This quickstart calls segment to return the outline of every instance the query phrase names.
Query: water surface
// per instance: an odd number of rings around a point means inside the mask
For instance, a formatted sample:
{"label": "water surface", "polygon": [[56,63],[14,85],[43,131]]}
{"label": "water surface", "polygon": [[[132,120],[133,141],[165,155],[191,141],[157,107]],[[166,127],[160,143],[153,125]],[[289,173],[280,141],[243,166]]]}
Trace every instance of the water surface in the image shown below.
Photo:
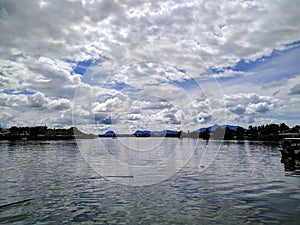
{"label": "water surface", "polygon": [[[209,161],[209,157],[203,162],[203,152],[208,144],[204,142],[197,143],[194,139],[165,139],[159,142],[155,142],[150,138],[146,140],[135,138],[126,141],[107,139],[101,141],[107,151],[117,159],[132,165],[144,167],[144,175],[147,176],[147,165],[161,165],[163,158],[170,156],[175,147],[180,151],[172,159],[177,166],[167,166],[168,173],[153,171],[148,172],[152,177],[172,174],[172,170],[179,171],[167,179],[151,185],[142,186],[119,184],[125,180],[134,184],[139,180],[135,177],[106,178],[96,172],[85,160],[78,148],[76,141],[50,141],[46,143],[34,142],[18,142],[0,141],[0,224],[71,224],[78,222],[85,224],[244,224],[299,224],[300,214],[300,180],[299,171],[285,171],[281,159],[279,147],[246,142],[224,142],[214,160]],[[102,154],[100,149],[95,149],[95,140],[82,140],[78,143],[81,150],[84,146],[92,152],[96,155]],[[209,145],[212,149],[217,147],[218,143],[210,142]],[[128,170],[122,174],[141,175]],[[185,152],[189,153],[192,149],[196,149],[191,158]],[[150,158],[145,156],[146,152],[153,152]],[[129,144],[132,151],[124,151]],[[121,173],[115,166],[111,168],[116,168],[114,172]],[[210,151],[212,157],[216,152]],[[187,164],[182,163],[189,159]]]}

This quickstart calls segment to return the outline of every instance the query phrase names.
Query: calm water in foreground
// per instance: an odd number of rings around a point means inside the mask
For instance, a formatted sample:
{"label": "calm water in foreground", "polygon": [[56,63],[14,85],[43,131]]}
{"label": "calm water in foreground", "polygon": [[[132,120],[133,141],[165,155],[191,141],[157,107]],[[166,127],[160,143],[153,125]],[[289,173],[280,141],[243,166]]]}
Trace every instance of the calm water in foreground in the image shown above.
{"label": "calm water in foreground", "polygon": [[[286,171],[281,163],[280,146],[273,147],[256,143],[240,142],[224,142],[221,147],[219,142],[198,142],[192,139],[172,139],[156,140],[152,138],[115,139],[93,140],[79,140],[77,145],[76,141],[50,141],[46,143],[32,142],[18,142],[0,141],[0,224],[72,224],[78,222],[85,224],[247,224],[300,224],[300,178],[299,171]],[[107,159],[107,151],[113,159]],[[177,152],[174,156],[174,148]]]}

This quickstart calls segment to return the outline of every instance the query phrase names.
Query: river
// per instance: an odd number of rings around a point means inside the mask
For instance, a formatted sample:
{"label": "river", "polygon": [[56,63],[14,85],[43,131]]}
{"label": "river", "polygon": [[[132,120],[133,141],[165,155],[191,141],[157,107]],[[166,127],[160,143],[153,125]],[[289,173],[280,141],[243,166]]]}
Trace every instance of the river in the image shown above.
{"label": "river", "polygon": [[281,162],[280,147],[245,141],[229,141],[225,142],[215,141],[206,142],[202,140],[169,138],[162,139],[148,138],[120,138],[116,139],[104,139],[38,142],[40,141],[0,141],[0,224],[72,224],[78,222],[82,224],[247,224],[300,224],[300,174],[298,170],[288,171]]}

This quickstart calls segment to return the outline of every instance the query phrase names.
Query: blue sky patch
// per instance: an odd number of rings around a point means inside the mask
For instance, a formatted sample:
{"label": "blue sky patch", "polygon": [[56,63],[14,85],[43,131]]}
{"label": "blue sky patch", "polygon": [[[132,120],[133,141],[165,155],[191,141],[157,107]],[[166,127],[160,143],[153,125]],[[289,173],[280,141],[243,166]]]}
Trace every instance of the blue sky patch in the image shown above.
{"label": "blue sky patch", "polygon": [[116,90],[121,90],[127,86],[126,83],[122,82],[117,82],[117,84],[116,82],[112,88]]}
{"label": "blue sky patch", "polygon": [[101,56],[97,59],[93,58],[87,60],[79,61],[77,62],[73,60],[67,59],[65,61],[72,64],[73,71],[72,74],[77,74],[84,75],[87,69],[91,66],[96,63],[99,63],[103,61],[107,60],[109,59],[105,56]]}
{"label": "blue sky patch", "polygon": [[[280,59],[282,55],[288,55],[292,53],[292,52],[299,51],[300,50],[300,46],[299,46],[292,48],[281,51],[277,50],[273,50],[270,56],[264,56],[254,61],[246,61],[245,59],[241,59],[235,66],[230,66],[219,69],[213,67],[209,68],[210,72],[214,74],[219,74],[224,72],[227,70],[237,71],[244,72],[254,71],[258,69],[256,68],[261,68],[269,65],[273,62],[271,61],[276,61]],[[287,45],[285,46],[292,46],[300,44],[300,40]],[[296,63],[294,60],[289,62],[291,63]]]}
{"label": "blue sky patch", "polygon": [[31,95],[36,93],[36,92],[28,90],[24,89],[26,90],[18,90],[10,89],[6,89],[1,92],[2,93],[3,93],[11,95],[20,95],[22,94],[27,95]]}
{"label": "blue sky patch", "polygon": [[255,84],[261,84],[271,82],[269,81],[279,80],[283,78],[289,78],[294,76],[300,73],[300,64],[297,62],[300,57],[300,45],[283,51],[273,50],[272,54],[268,56],[264,56],[254,61],[247,62],[247,61],[243,59],[238,62],[235,66],[231,67],[227,67],[219,69],[215,68],[210,68],[211,73],[215,74],[219,74],[224,72],[227,70],[231,70],[234,72],[249,72],[253,74],[249,77],[245,76],[233,77],[226,77],[218,78],[218,81],[231,81],[235,80],[241,82],[241,78],[242,80],[247,81],[253,80]]}
{"label": "blue sky patch", "polygon": [[89,67],[96,61],[93,59],[88,59],[90,60],[81,61],[77,62],[75,67],[73,67],[73,73],[80,74],[80,75],[84,75],[84,74],[88,68]]}
{"label": "blue sky patch", "polygon": [[300,44],[300,40],[287,44],[283,45],[288,47],[291,46],[296,46]]}

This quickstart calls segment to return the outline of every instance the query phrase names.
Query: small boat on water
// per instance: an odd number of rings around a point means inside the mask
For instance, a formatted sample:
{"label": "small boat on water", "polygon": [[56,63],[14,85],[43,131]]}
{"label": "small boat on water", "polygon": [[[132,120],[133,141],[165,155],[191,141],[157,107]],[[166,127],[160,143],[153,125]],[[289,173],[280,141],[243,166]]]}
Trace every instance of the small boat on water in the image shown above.
{"label": "small boat on water", "polygon": [[282,148],[281,152],[282,158],[282,162],[289,165],[289,168],[291,165],[294,169],[294,166],[300,166],[300,138],[284,138],[282,144]]}

